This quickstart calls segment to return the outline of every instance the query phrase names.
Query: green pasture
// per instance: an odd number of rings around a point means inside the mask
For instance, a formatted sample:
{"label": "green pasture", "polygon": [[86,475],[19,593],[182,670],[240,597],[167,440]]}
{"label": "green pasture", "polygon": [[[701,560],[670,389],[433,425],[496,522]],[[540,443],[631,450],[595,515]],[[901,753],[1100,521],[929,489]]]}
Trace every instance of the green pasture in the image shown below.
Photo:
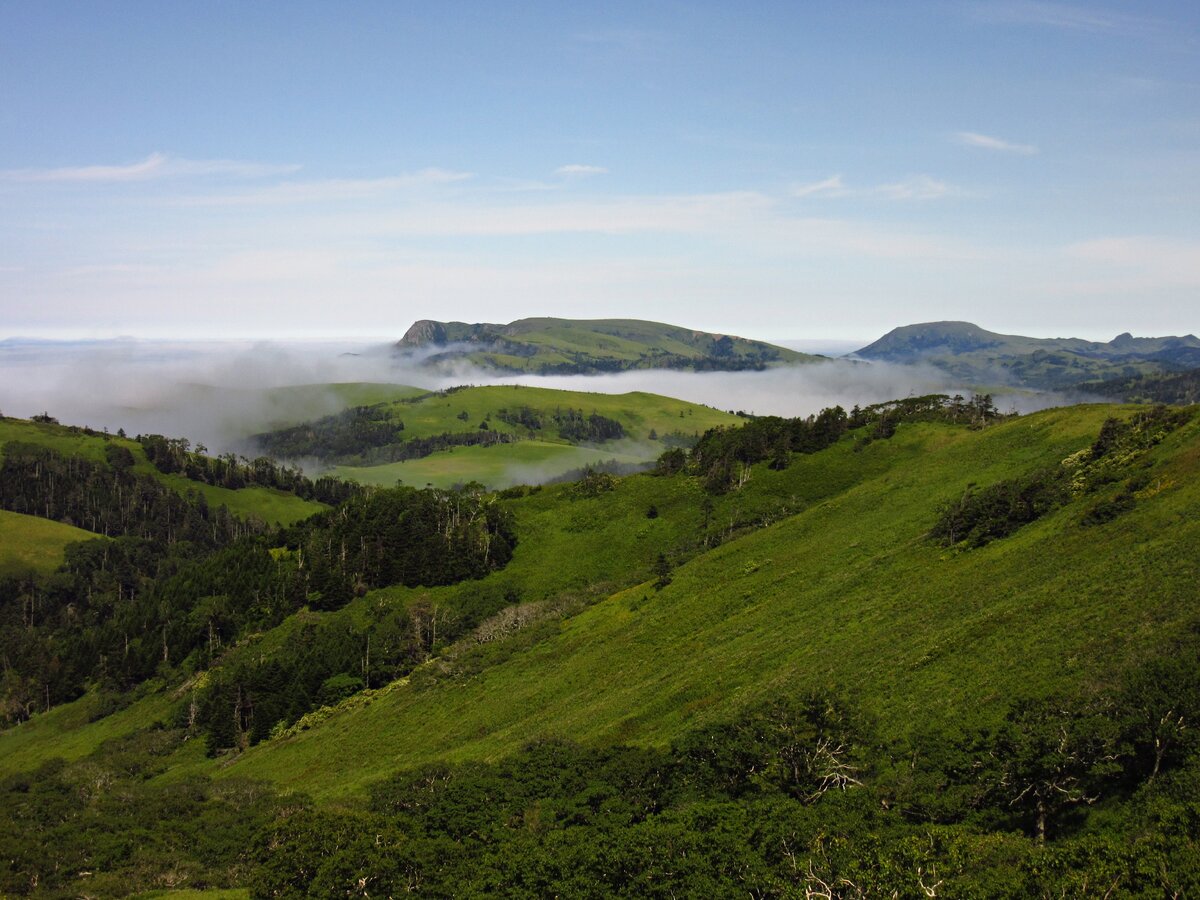
{"label": "green pasture", "polygon": [[73,542],[96,539],[97,534],[65,524],[37,517],[0,510],[0,577],[31,572],[43,574],[51,572],[62,563],[66,546]]}

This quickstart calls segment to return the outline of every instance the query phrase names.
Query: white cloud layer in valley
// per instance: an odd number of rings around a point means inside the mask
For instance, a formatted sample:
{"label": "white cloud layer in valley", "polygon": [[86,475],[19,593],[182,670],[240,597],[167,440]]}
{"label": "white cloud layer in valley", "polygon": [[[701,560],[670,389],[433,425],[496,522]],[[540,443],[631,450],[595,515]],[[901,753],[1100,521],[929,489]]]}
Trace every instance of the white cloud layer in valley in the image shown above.
{"label": "white cloud layer in valley", "polygon": [[[300,392],[276,390],[291,386],[354,382],[402,384],[434,390],[461,384],[514,383],[567,390],[612,393],[640,391],[666,395],[727,410],[788,416],[809,415],[834,404],[849,407],[933,392],[967,392],[936,369],[839,360],[753,372],[705,373],[653,369],[606,375],[558,376],[503,376],[464,366],[448,373],[435,373],[394,357],[391,346],[358,342],[168,342],[133,340],[63,342],[58,341],[0,341],[0,412],[25,418],[45,411],[67,424],[185,437],[207,446],[212,453],[245,449],[245,437],[258,431],[331,413],[343,405],[334,393],[321,389]],[[1024,411],[1072,401],[1060,395],[1022,393],[1000,396],[999,405]]]}

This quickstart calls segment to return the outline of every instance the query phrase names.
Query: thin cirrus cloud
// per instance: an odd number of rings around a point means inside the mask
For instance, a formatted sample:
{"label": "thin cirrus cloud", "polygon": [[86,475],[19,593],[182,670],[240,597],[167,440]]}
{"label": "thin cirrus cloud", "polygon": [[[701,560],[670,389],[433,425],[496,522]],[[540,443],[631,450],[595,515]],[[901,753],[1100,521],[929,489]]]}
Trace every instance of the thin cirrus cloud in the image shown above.
{"label": "thin cirrus cloud", "polygon": [[597,175],[607,174],[609,170],[604,167],[594,165],[580,164],[568,164],[557,167],[554,172],[555,175],[571,178],[574,177],[585,177]]}
{"label": "thin cirrus cloud", "polygon": [[927,175],[915,175],[896,182],[866,187],[853,187],[846,184],[839,173],[824,179],[793,186],[790,192],[793,197],[800,198],[877,197],[895,201],[926,200],[963,195],[963,190]]}
{"label": "thin cirrus cloud", "polygon": [[844,196],[849,193],[840,174],[836,174],[827,178],[794,186],[791,191],[792,195],[799,198],[810,197],[833,197]]}
{"label": "thin cirrus cloud", "polygon": [[293,164],[278,165],[228,159],[196,160],[174,157],[156,151],[139,161],[122,165],[93,165],[69,167],[13,169],[0,173],[0,177],[7,181],[26,182],[97,183],[127,183],[181,177],[220,176],[243,178],[253,178],[295,173],[301,166]]}
{"label": "thin cirrus cloud", "polygon": [[881,185],[874,189],[874,193],[892,200],[925,200],[936,199],[961,194],[959,189],[945,182],[926,175],[916,175],[898,182]]}
{"label": "thin cirrus cloud", "polygon": [[975,132],[964,132],[955,133],[954,139],[957,143],[970,147],[1027,156],[1038,154],[1038,148],[1033,145],[1013,142],[997,137]]}

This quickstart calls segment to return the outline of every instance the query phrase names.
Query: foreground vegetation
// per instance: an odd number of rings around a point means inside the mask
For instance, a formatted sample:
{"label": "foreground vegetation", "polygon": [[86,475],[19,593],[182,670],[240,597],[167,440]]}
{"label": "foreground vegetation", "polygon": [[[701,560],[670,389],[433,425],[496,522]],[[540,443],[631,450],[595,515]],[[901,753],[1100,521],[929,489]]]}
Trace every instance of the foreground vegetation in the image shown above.
{"label": "foreground vegetation", "polygon": [[[234,618],[209,646],[215,604],[188,618],[194,653],[173,653],[135,689],[118,692],[98,678],[84,696],[0,734],[4,846],[14,848],[0,886],[10,893],[113,894],[155,887],[245,887],[255,896],[509,895],[998,896],[1187,896],[1200,889],[1197,640],[1200,430],[1195,412],[1089,406],[1002,418],[986,399],[915,398],[801,421],[765,419],[703,436],[690,451],[667,450],[655,473],[616,479],[596,472],[573,484],[502,491],[378,493],[383,502],[463,506],[465,520],[490,514],[509,555],[477,570],[385,572],[355,554],[383,529],[360,499],[292,530],[242,539],[266,548],[262,572],[296,570],[301,551],[327,567],[277,619]],[[163,595],[166,610],[234,594],[217,584]]]}

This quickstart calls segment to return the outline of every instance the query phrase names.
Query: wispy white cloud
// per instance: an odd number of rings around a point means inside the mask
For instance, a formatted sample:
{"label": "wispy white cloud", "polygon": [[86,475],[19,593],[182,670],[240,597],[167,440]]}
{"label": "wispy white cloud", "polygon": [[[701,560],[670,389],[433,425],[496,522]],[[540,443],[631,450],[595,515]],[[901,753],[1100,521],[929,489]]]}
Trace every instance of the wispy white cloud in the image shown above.
{"label": "wispy white cloud", "polygon": [[1039,152],[1036,146],[1029,144],[1017,143],[996,137],[975,132],[964,132],[957,132],[954,136],[955,141],[965,146],[1021,155],[1034,155]]}
{"label": "wispy white cloud", "polygon": [[873,186],[855,187],[846,184],[841,175],[834,175],[822,180],[796,185],[790,189],[790,194],[796,198],[879,197],[896,201],[925,200],[964,195],[964,191],[950,184],[927,175],[914,175],[896,182]]}
{"label": "wispy white cloud", "polygon": [[962,193],[959,189],[945,182],[926,175],[916,175],[894,183],[882,185],[875,189],[875,193],[892,200],[924,200],[935,199],[957,195]]}
{"label": "wispy white cloud", "polygon": [[73,167],[15,169],[0,173],[0,178],[10,181],[39,182],[110,183],[135,182],[177,177],[220,176],[252,178],[294,173],[301,167],[295,164],[279,165],[227,159],[195,160],[173,157],[156,152],[139,161],[123,165],[92,165]]}
{"label": "wispy white cloud", "polygon": [[187,206],[236,206],[328,202],[369,199],[388,195],[400,191],[440,186],[466,181],[474,177],[472,173],[452,171],[438,168],[430,168],[413,173],[369,179],[327,179],[307,181],[289,181],[257,189],[230,193],[189,196],[175,201]]}
{"label": "wispy white cloud", "polygon": [[607,174],[609,170],[604,167],[594,165],[580,164],[567,164],[559,167],[555,170],[554,174],[565,177],[584,177],[596,175]]}
{"label": "wispy white cloud", "polygon": [[1005,24],[1028,24],[1076,31],[1142,33],[1160,28],[1160,23],[1154,19],[1087,6],[1039,0],[1000,0],[1000,2],[977,3],[974,7],[975,16],[984,21]]}
{"label": "wispy white cloud", "polygon": [[845,196],[848,192],[840,174],[836,174],[824,179],[793,186],[790,192],[792,196],[801,198],[805,197],[822,196]]}

